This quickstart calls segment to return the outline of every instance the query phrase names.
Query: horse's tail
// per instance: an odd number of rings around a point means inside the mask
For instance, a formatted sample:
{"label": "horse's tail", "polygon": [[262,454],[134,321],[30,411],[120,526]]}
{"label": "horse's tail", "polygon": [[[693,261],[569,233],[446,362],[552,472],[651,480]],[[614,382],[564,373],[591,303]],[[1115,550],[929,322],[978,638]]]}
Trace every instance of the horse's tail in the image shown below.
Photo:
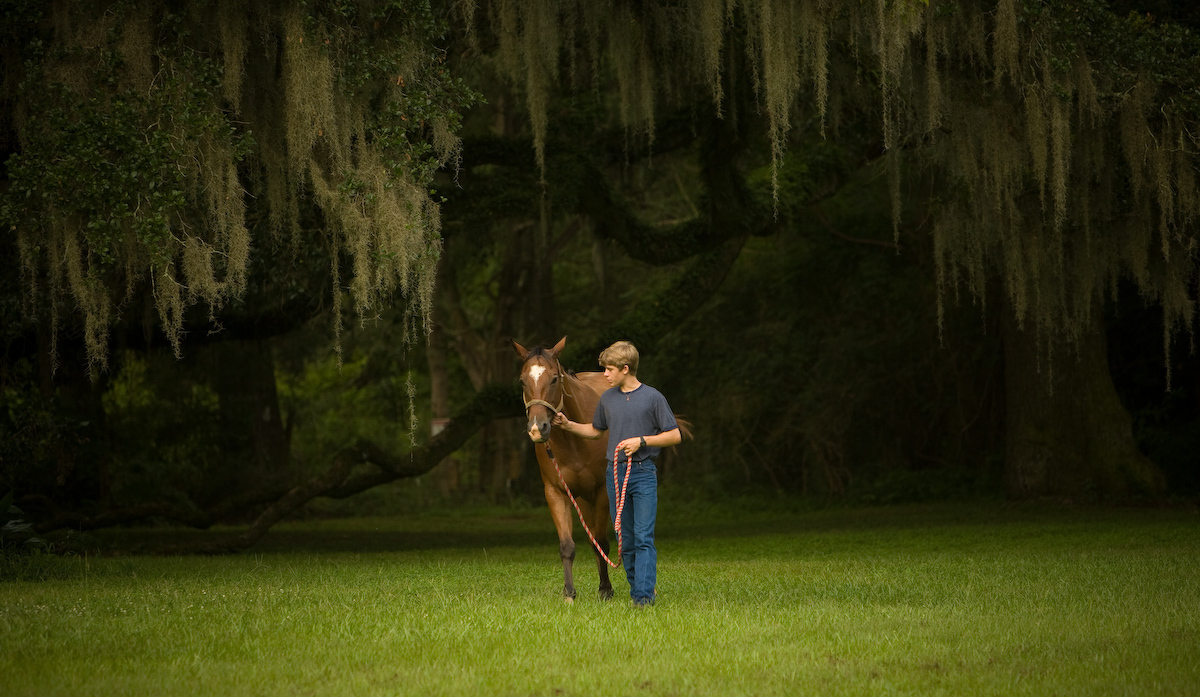
{"label": "horse's tail", "polygon": [[691,422],[675,414],[676,421],[682,437],[685,441],[694,437]]}

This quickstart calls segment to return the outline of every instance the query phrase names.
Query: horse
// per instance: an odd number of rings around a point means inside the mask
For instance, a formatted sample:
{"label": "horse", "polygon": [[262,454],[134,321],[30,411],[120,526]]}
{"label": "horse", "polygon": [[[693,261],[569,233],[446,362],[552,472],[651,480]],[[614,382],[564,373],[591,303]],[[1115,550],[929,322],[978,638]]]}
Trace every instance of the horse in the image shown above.
{"label": "horse", "polygon": [[[565,371],[558,358],[567,342],[564,336],[553,348],[526,349],[515,341],[511,342],[514,350],[523,363],[520,374],[527,417],[527,433],[535,444],[549,444],[555,455],[562,476],[578,504],[581,520],[591,531],[604,555],[608,554],[609,501],[605,483],[607,438],[588,440],[551,428],[554,414],[561,411],[572,421],[590,423],[600,396],[609,387],[602,372],[574,374]],[[546,499],[557,532],[564,577],[563,596],[571,604],[576,596],[572,569],[576,551],[573,535],[572,505],[546,448],[535,448]],[[600,579],[598,591],[601,600],[611,600],[613,592],[606,563],[599,550],[595,550]]]}

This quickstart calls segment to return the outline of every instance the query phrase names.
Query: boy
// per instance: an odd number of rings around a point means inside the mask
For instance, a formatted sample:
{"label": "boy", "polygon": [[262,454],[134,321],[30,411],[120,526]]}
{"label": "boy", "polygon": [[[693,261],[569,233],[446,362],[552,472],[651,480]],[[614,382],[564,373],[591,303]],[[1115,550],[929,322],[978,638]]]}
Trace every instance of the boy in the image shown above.
{"label": "boy", "polygon": [[[605,477],[610,506],[610,517],[616,521],[616,500],[624,483],[627,458],[633,459],[622,517],[622,560],[626,571],[633,603],[639,607],[653,605],[655,598],[657,552],[654,543],[654,529],[657,512],[657,475],[654,461],[661,449],[682,442],[679,426],[665,398],[659,391],[637,379],[639,353],[632,343],[620,340],[600,354],[599,359],[611,388],[602,394],[591,424],[573,422],[560,412],[554,418],[554,425],[582,438],[597,439],[609,430],[608,469]],[[621,452],[616,467],[618,479],[615,488],[613,478],[613,450]]]}

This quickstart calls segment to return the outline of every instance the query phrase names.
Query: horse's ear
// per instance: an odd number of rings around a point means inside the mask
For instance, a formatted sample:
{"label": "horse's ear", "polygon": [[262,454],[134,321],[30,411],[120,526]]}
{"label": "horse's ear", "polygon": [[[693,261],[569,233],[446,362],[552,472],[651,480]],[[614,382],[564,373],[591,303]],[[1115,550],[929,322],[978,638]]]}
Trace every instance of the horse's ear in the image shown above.
{"label": "horse's ear", "polygon": [[557,358],[565,346],[567,338],[568,337],[564,336],[557,342],[553,348],[548,351],[548,352],[552,357]]}
{"label": "horse's ear", "polygon": [[523,360],[529,355],[529,351],[514,340],[510,338],[510,342],[514,350],[518,357]]}

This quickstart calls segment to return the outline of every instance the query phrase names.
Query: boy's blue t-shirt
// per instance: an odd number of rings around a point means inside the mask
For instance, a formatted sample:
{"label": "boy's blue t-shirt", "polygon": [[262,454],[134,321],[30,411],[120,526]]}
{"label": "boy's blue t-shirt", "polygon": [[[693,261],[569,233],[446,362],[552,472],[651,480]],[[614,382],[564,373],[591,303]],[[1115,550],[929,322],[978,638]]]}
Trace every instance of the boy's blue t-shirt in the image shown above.
{"label": "boy's blue t-shirt", "polygon": [[[616,445],[625,439],[655,435],[678,427],[677,422],[664,396],[656,389],[642,382],[633,392],[623,393],[618,386],[610,388],[602,394],[593,418],[593,427],[600,431],[608,431],[609,448],[606,457],[611,463]],[[638,450],[633,456],[636,461],[656,460],[662,448],[647,446]]]}

